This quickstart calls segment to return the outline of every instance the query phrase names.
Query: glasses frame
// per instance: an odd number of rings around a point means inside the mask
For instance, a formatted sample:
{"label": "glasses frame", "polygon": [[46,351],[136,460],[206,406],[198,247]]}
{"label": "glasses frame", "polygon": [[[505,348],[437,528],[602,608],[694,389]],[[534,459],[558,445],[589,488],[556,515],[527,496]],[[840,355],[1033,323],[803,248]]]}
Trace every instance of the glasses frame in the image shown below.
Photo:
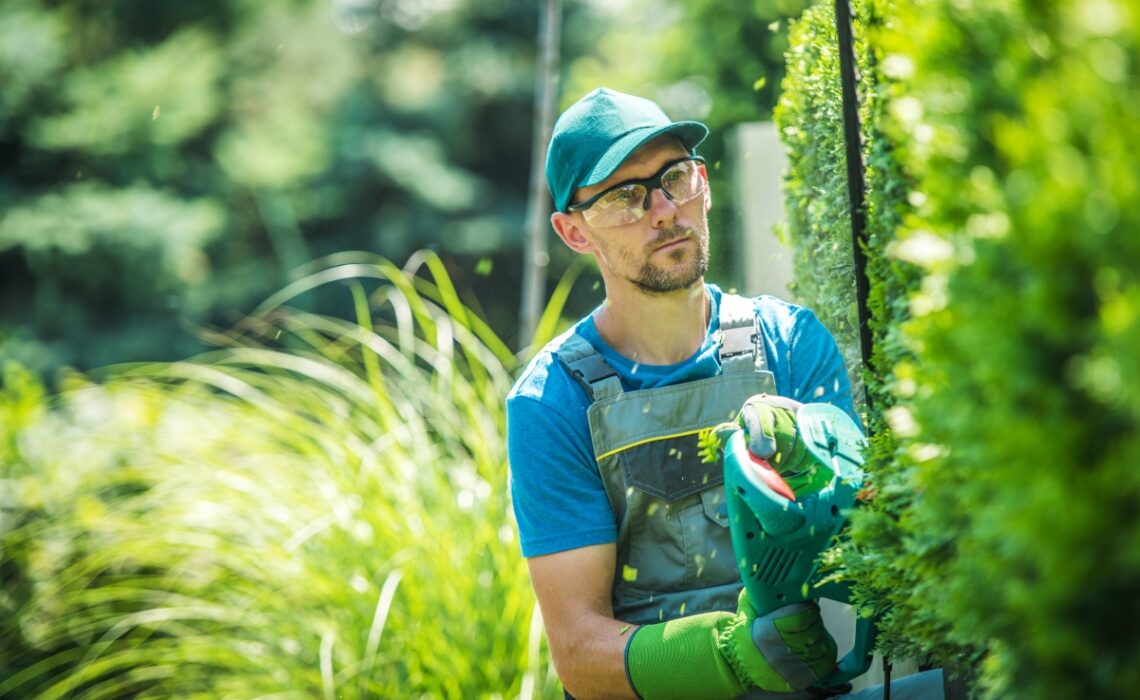
{"label": "glasses frame", "polygon": [[[642,185],[646,187],[646,196],[641,207],[643,214],[629,223],[635,223],[644,217],[650,206],[653,192],[659,188],[670,201],[676,201],[674,197],[662,186],[661,181],[666,172],[678,164],[684,162],[694,161],[702,165],[706,162],[702,156],[691,155],[670,161],[651,177],[642,179],[632,179],[620,182],[610,187],[580,203],[572,203],[567,206],[567,212],[584,212],[590,208],[598,201],[615,190],[632,185]],[[705,183],[698,195],[708,187]],[[619,224],[608,228],[627,224]]]}

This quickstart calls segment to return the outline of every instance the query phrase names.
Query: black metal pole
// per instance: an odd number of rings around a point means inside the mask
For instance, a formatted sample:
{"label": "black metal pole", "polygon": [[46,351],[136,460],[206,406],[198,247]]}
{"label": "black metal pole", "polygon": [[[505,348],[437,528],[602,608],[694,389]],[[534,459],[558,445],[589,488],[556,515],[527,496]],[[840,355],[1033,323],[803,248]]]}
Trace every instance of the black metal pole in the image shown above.
{"label": "black metal pole", "polygon": [[[864,366],[869,369],[873,350],[867,302],[869,294],[869,280],[867,274],[865,215],[865,189],[861,131],[857,85],[860,78],[856,61],[852,27],[853,13],[850,0],[836,0],[835,5],[839,49],[842,99],[845,135],[847,176],[851,223],[861,350]],[[871,399],[869,391],[866,396],[866,409],[871,410]]]}

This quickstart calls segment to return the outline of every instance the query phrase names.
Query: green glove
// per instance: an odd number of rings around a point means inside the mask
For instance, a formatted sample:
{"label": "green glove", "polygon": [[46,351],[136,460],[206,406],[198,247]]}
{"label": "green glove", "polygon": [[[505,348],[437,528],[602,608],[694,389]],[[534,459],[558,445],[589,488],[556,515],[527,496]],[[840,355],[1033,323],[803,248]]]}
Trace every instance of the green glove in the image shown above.
{"label": "green glove", "polygon": [[626,669],[631,685],[643,700],[734,698],[756,688],[776,692],[790,692],[808,687],[833,670],[837,653],[835,642],[822,623],[818,606],[814,601],[794,604],[759,618],[746,592],[741,590],[736,615],[724,612],[705,613],[638,628],[626,645]]}
{"label": "green glove", "polygon": [[748,399],[741,409],[738,420],[745,433],[750,453],[768,461],[782,476],[797,496],[817,492],[829,484],[833,475],[832,470],[819,462],[807,448],[798,430],[796,416],[800,403],[789,398],[764,394],[758,394]]}

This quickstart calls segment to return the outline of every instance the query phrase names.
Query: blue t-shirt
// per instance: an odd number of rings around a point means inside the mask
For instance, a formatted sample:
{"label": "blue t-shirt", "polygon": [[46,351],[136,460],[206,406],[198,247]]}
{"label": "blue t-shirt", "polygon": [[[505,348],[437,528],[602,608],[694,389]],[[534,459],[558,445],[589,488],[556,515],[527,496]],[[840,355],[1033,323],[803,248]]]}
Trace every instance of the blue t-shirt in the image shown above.
{"label": "blue t-shirt", "polygon": [[[715,334],[719,329],[719,308],[722,292],[716,285],[706,285],[711,299],[711,319],[704,343],[692,357],[675,365],[642,365],[622,356],[602,340],[593,321],[596,311],[544,347],[527,366],[507,397],[508,452],[512,500],[525,558],[617,541],[617,526],[594,455],[587,416],[590,400],[582,386],[555,357],[565,339],[576,333],[589,342],[619,375],[625,391],[665,386],[710,377],[721,373]],[[829,402],[841,408],[858,421],[853,407],[847,373],[833,337],[810,310],[766,295],[753,300],[759,320],[769,369],[774,375],[777,394],[805,402]]]}

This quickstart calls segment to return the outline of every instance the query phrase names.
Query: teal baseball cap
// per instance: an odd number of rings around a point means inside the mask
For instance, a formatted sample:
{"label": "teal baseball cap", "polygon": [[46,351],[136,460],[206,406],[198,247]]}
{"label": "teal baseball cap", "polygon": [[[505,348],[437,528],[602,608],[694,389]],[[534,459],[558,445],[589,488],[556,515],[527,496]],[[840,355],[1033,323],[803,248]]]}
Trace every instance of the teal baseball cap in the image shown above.
{"label": "teal baseball cap", "polygon": [[658,104],[647,99],[604,88],[598,88],[584,96],[561,114],[554,126],[547,152],[545,171],[548,186],[557,211],[566,212],[575,191],[579,188],[598,184],[606,179],[635,151],[647,142],[664,134],[674,134],[691,154],[707,136],[710,130],[703,124],[695,121],[672,121]]}

